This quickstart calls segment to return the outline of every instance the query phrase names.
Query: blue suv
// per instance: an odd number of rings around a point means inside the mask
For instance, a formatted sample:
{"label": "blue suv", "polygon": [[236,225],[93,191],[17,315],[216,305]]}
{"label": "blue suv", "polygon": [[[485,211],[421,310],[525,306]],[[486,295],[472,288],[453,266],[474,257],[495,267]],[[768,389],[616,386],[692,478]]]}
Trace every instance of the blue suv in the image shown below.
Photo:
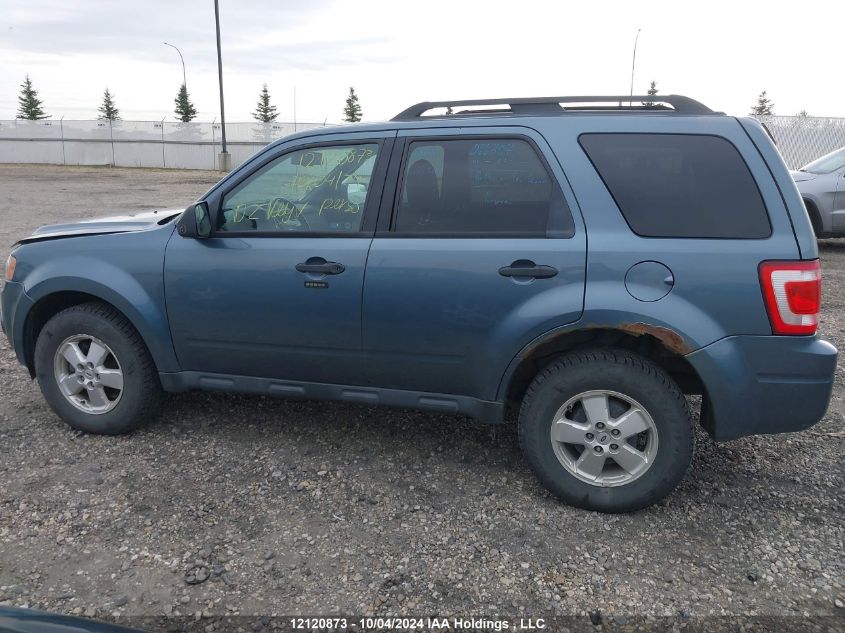
{"label": "blue suv", "polygon": [[187,209],[43,227],[17,244],[7,262],[2,302],[2,329],[55,412],[75,429],[93,433],[122,434],[153,418],[163,393],[202,389],[328,399],[464,414],[494,424],[518,415],[519,437],[527,461],[552,494],[575,506],[609,512],[636,510],[658,501],[678,484],[690,464],[695,428],[686,395],[701,395],[700,423],[717,440],[806,429],[821,419],[829,402],[837,350],[816,336],[820,305],[820,269],[812,225],[789,173],[765,130],[753,119],[728,117],[684,96],[617,97],[613,96],[426,102],[409,108],[389,122],[310,130],[278,140],[228,175]]}

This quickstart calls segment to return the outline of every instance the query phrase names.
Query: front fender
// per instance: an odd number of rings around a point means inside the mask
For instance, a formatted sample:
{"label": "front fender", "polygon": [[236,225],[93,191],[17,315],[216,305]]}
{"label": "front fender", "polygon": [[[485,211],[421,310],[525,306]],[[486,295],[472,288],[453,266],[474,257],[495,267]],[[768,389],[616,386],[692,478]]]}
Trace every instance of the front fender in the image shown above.
{"label": "front fender", "polygon": [[112,305],[125,316],[139,332],[146,344],[159,371],[168,372],[179,371],[179,366],[175,354],[165,310],[161,262],[157,266],[147,262],[149,272],[142,275],[134,274],[101,258],[88,255],[73,255],[69,254],[50,258],[33,268],[24,281],[24,291],[35,304],[52,294],[71,291],[88,294]]}

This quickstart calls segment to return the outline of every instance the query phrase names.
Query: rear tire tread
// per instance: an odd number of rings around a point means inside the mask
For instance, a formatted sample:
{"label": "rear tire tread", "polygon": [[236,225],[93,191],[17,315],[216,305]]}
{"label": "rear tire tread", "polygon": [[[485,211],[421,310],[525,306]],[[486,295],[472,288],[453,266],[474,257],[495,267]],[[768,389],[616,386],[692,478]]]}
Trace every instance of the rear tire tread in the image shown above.
{"label": "rear tire tread", "polygon": [[[538,373],[529,386],[523,399],[518,418],[518,434],[520,446],[538,477],[556,495],[574,506],[608,512],[631,511],[643,508],[658,501],[670,491],[683,476],[683,471],[668,491],[656,490],[639,501],[596,507],[591,501],[555,491],[556,486],[530,456],[537,454],[537,447],[532,445],[535,439],[529,437],[529,424],[538,398],[551,380],[565,376],[568,371],[584,367],[591,368],[607,362],[621,367],[627,371],[638,373],[658,383],[663,389],[663,393],[683,413],[672,424],[686,424],[685,434],[686,442],[674,448],[676,453],[691,455],[694,447],[694,425],[687,400],[674,380],[651,361],[634,353],[614,348],[603,348],[569,353],[555,360]],[[553,387],[558,391],[562,391],[562,387]]]}

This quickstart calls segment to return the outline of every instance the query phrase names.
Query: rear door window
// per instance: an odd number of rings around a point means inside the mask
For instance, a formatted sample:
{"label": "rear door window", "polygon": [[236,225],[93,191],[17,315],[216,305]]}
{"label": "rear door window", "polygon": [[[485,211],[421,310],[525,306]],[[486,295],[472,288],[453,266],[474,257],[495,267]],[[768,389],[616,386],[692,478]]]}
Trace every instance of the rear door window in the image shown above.
{"label": "rear door window", "polygon": [[769,219],[761,194],[749,169],[736,147],[724,138],[708,135],[617,133],[590,133],[579,136],[579,142],[607,187],[629,226],[636,234],[646,237],[707,238],[735,238],[756,239],[769,237],[772,233]]}
{"label": "rear door window", "polygon": [[393,229],[397,233],[412,235],[429,235],[465,237],[504,236],[525,237],[571,237],[574,233],[573,221],[557,182],[553,179],[532,145],[524,140],[513,138],[479,139],[420,140],[411,142],[407,153]]}

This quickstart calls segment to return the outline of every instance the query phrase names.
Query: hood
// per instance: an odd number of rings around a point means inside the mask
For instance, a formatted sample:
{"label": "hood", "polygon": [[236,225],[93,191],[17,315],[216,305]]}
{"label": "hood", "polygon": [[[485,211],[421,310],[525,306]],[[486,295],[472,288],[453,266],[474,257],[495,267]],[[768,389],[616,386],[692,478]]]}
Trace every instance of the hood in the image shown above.
{"label": "hood", "polygon": [[817,174],[807,172],[797,171],[790,171],[790,174],[795,182],[802,182],[812,180],[817,178]]}
{"label": "hood", "polygon": [[68,237],[101,234],[131,232],[151,229],[163,224],[182,213],[183,209],[169,209],[167,210],[159,210],[145,211],[123,215],[119,215],[75,221],[76,222],[46,225],[38,228],[29,237],[22,239],[19,243],[26,243],[35,241]]}

